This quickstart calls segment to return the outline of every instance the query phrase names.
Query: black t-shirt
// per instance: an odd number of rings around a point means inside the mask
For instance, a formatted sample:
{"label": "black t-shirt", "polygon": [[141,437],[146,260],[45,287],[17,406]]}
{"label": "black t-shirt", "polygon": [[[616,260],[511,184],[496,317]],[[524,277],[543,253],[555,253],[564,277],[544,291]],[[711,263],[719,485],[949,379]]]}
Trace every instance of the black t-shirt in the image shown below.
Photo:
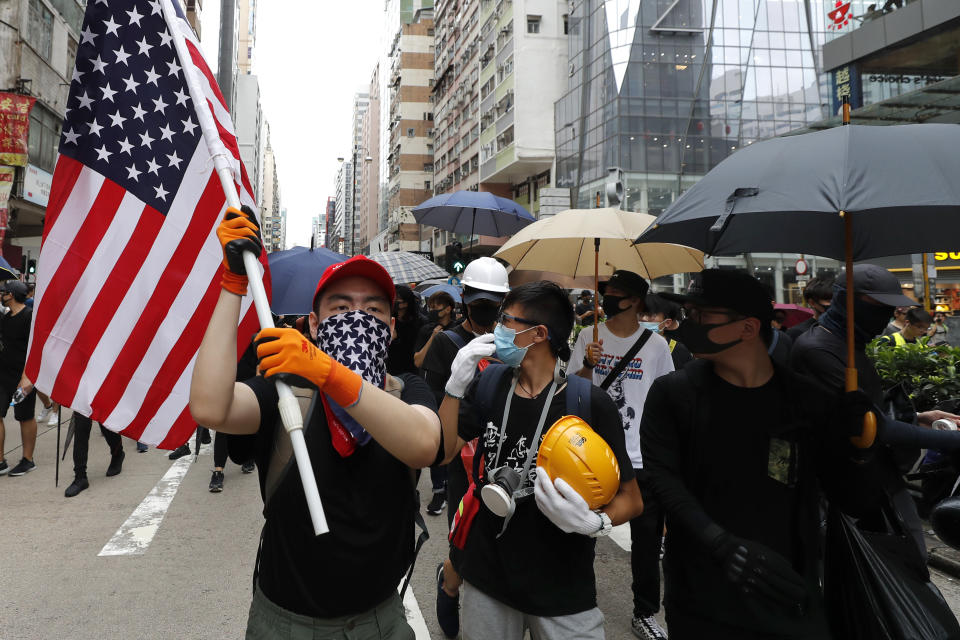
{"label": "black t-shirt", "polygon": [[[375,439],[343,459],[333,447],[320,404],[304,434],[330,532],[315,537],[298,472],[292,468],[271,499],[264,528],[259,571],[259,587],[272,602],[295,613],[314,617],[329,618],[361,613],[383,602],[394,592],[412,559],[414,544],[414,515],[417,507],[410,468],[387,452]],[[279,418],[275,385],[260,376],[244,381],[256,394],[262,418],[257,436],[256,461],[263,493]],[[405,384],[400,398],[405,402],[437,409],[429,389],[418,376],[406,374],[397,377]]]}
{"label": "black t-shirt", "polygon": [[673,339],[668,339],[668,345],[670,348],[675,371],[680,369],[689,362],[694,359],[690,351],[681,343]]}
{"label": "black t-shirt", "polygon": [[578,302],[575,308],[575,312],[578,318],[578,324],[585,326],[588,325],[592,325],[594,321],[594,316],[593,312],[579,320],[580,315],[596,309],[592,301],[588,303]]}
{"label": "black t-shirt", "polygon": [[[445,386],[451,371],[451,364],[460,348],[446,335],[438,335],[434,339],[424,359],[421,369],[421,374],[428,384],[433,392],[438,405],[442,402]],[[465,329],[461,324],[450,330],[461,336],[465,345],[477,336]]]}
{"label": "black t-shirt", "polygon": [[[438,323],[434,322],[426,322],[420,329],[415,340],[414,354],[424,348]],[[443,327],[443,330],[453,329],[454,324],[452,321],[451,323]]]}
{"label": "black t-shirt", "polygon": [[[564,533],[543,515],[532,495],[520,500],[505,533],[497,539],[504,521],[481,505],[467,540],[461,569],[463,578],[488,595],[529,615],[544,616],[561,616],[585,611],[596,606],[596,590],[593,565],[595,540],[585,535]],[[520,472],[526,460],[528,443],[533,438],[547,395],[546,389],[537,400],[514,396],[500,459],[496,461],[499,426],[482,426],[472,403],[477,386],[476,380],[461,403],[458,432],[465,442],[480,437],[488,471],[494,465],[508,465]],[[623,429],[619,413],[611,398],[595,385],[591,391],[591,427],[610,445],[620,466],[621,482],[633,479],[632,465],[625,446]],[[512,376],[503,375],[492,403],[492,415],[487,418],[494,425],[500,425]],[[566,413],[565,388],[553,398],[541,436],[545,435],[551,425]],[[531,466],[531,484],[535,476],[535,458]]]}
{"label": "black t-shirt", "polygon": [[32,310],[28,307],[24,307],[19,313],[0,316],[0,336],[3,348],[0,352],[0,382],[5,387],[15,385],[19,382],[25,366],[32,316]]}
{"label": "black t-shirt", "polygon": [[415,343],[422,324],[418,316],[415,320],[402,322],[398,320],[395,324],[397,336],[389,345],[387,359],[387,369],[390,374],[397,375],[404,373],[411,373],[416,374],[418,370],[414,363],[413,358],[415,351]]}
{"label": "black t-shirt", "polygon": [[811,317],[787,330],[787,334],[795,343],[799,337],[815,326],[818,326],[818,321],[815,317]]}

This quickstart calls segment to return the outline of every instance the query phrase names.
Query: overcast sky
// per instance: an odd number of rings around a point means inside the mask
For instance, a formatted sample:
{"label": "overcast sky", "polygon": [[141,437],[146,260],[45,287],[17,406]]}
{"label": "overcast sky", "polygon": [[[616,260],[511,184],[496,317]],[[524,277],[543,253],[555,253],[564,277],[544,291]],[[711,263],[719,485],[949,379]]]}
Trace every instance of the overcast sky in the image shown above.
{"label": "overcast sky", "polygon": [[[351,0],[347,2],[332,2],[324,0],[259,0],[257,4],[257,35],[254,58],[254,73],[258,75],[263,115],[269,122],[281,193],[281,205],[287,209],[287,246],[309,246],[312,217],[318,215],[325,207],[327,197],[335,195],[335,180],[338,167],[337,157],[351,155],[352,94],[366,90],[381,46],[384,0]],[[207,60],[215,69],[217,61],[220,0],[203,0],[201,39]]]}

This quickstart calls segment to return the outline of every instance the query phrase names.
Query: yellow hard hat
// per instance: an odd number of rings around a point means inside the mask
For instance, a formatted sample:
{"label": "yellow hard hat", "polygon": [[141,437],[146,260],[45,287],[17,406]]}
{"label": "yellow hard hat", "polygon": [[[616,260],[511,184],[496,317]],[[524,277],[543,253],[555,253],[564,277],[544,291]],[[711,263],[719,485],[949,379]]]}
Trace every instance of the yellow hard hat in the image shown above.
{"label": "yellow hard hat", "polygon": [[609,503],[616,494],[620,484],[620,470],[615,455],[607,443],[578,416],[564,416],[555,422],[546,433],[539,448],[537,466],[547,472],[551,480],[562,478],[587,502],[590,509],[597,509]]}

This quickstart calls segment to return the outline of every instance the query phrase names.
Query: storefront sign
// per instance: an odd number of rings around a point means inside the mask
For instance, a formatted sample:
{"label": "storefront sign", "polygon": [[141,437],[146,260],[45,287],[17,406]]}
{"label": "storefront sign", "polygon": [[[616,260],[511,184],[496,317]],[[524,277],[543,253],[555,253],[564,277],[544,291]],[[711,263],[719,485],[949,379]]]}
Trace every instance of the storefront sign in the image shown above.
{"label": "storefront sign", "polygon": [[15,168],[8,166],[0,166],[0,247],[3,244],[6,231],[8,227],[9,213],[8,207],[9,197],[12,189],[15,172]]}
{"label": "storefront sign", "polygon": [[36,204],[46,207],[49,199],[53,175],[28,163],[25,169],[23,192],[23,199]]}
{"label": "storefront sign", "polygon": [[866,78],[869,82],[884,83],[909,84],[919,84],[926,85],[936,83],[946,79],[946,77],[937,75],[915,75],[893,74],[872,74]]}
{"label": "storefront sign", "polygon": [[938,252],[934,254],[934,259],[937,261],[956,260],[960,260],[960,252]]}
{"label": "storefront sign", "polygon": [[0,165],[23,166],[27,164],[28,151],[29,113],[36,99],[32,97],[0,92]]}
{"label": "storefront sign", "polygon": [[843,98],[848,97],[852,110],[862,107],[862,91],[860,74],[855,64],[849,64],[831,71],[831,99],[832,113],[836,115],[840,110]]}

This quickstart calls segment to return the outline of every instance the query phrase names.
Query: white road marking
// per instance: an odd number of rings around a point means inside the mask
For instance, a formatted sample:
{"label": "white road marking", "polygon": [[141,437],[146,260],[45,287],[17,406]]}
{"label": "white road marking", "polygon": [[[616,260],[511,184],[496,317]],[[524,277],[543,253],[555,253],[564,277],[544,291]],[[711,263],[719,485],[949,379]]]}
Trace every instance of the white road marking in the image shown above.
{"label": "white road marking", "polygon": [[[194,459],[193,453],[176,460],[160,480],[101,550],[97,556],[141,555],[145,553],[157,532],[167,511]],[[201,455],[210,454],[211,445],[202,445],[200,451]]]}
{"label": "white road marking", "polygon": [[616,543],[616,544],[629,553],[632,547],[629,523],[624,523],[620,525],[614,526],[608,537]]}
{"label": "white road marking", "polygon": [[[403,597],[403,604],[407,621],[410,625],[415,633],[416,640],[430,640],[431,637],[418,603],[414,595],[412,585],[409,585]],[[398,587],[398,591],[402,587],[402,583]]]}

